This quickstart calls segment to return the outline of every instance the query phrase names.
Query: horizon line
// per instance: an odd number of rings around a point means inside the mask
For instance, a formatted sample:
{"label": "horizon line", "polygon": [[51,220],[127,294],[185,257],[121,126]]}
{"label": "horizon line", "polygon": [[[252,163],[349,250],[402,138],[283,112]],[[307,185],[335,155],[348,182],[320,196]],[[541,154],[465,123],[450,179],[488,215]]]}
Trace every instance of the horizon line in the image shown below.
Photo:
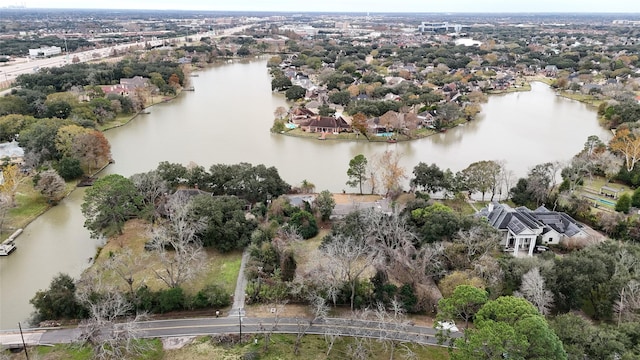
{"label": "horizon line", "polygon": [[208,12],[251,13],[284,13],[288,14],[305,13],[345,14],[579,14],[636,15],[640,15],[640,12],[593,11],[485,11],[481,12],[475,11],[468,12],[460,11],[435,11],[431,12],[399,11],[332,11],[310,10],[229,10],[197,9],[159,9],[141,8],[137,9],[121,8],[116,9],[104,8],[89,8],[67,7],[30,7],[6,6],[0,8],[4,10],[94,10],[117,11],[164,11],[187,12]]}

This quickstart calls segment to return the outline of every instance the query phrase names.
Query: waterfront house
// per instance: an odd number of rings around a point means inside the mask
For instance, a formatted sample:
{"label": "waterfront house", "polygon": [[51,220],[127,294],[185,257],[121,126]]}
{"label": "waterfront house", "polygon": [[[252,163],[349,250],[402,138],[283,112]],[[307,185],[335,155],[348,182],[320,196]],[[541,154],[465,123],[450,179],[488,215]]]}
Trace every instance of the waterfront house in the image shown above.
{"label": "waterfront house", "polygon": [[492,202],[477,214],[486,218],[491,226],[497,229],[503,236],[500,243],[506,250],[513,251],[515,256],[520,250],[524,250],[531,256],[537,243],[543,245],[559,244],[569,238],[583,238],[588,235],[577,222],[567,214],[550,210],[542,206],[534,210],[524,207],[512,208],[508,205]]}
{"label": "waterfront house", "polygon": [[310,132],[337,133],[350,130],[351,128],[349,124],[340,116],[318,116],[311,118],[307,124],[300,124],[301,128],[305,131]]}

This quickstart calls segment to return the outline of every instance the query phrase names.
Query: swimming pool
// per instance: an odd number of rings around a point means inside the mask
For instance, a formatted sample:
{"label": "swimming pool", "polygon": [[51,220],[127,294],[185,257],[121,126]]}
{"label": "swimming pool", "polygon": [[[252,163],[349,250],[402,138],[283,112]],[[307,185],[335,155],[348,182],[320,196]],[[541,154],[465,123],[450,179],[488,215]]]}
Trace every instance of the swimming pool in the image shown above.
{"label": "swimming pool", "polygon": [[376,136],[383,137],[391,137],[395,134],[392,132],[386,132],[384,133],[377,133]]}
{"label": "swimming pool", "polygon": [[598,199],[598,202],[614,207],[616,206],[616,203],[608,200],[602,199]]}

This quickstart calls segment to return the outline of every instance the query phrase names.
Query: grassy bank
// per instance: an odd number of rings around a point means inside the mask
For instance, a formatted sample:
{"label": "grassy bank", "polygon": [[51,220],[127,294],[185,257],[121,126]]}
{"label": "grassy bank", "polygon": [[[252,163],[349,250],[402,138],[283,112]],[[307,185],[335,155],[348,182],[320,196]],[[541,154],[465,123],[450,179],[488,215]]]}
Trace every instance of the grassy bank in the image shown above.
{"label": "grassy bank", "polygon": [[[324,136],[325,140],[343,140],[358,141],[381,142],[381,143],[388,142],[388,138],[381,136],[369,136],[368,138],[362,135],[353,133],[341,133],[337,134],[329,133]],[[393,139],[399,142],[405,141],[409,141],[428,137],[438,133],[439,132],[429,129],[418,129],[410,137],[406,135],[400,134],[394,135]],[[279,134],[290,136],[313,139],[319,139],[322,134],[321,133],[307,132],[299,128],[283,131]],[[466,123],[466,119],[461,121]]]}
{"label": "grassy bank", "polygon": [[[28,176],[22,180],[16,192],[15,201],[15,206],[10,208],[7,212],[3,220],[2,227],[0,234],[0,242],[9,237],[15,230],[25,227],[52,206],[42,194],[33,187],[33,182],[32,177]],[[66,194],[70,193],[76,186],[76,181],[72,181],[66,183]]]}

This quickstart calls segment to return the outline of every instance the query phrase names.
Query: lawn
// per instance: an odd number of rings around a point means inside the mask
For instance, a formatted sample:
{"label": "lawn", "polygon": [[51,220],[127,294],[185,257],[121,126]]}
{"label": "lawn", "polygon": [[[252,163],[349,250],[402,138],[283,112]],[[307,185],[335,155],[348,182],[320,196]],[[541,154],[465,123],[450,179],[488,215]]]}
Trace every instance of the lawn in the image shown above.
{"label": "lawn", "polygon": [[[62,344],[53,346],[41,346],[29,349],[30,359],[47,360],[88,360],[93,359],[92,349],[88,346],[73,344]],[[158,339],[143,340],[148,348],[141,356],[130,358],[132,360],[160,360],[165,359],[161,341]],[[16,360],[21,360],[25,358],[24,352],[12,354],[7,359]]]}
{"label": "lawn", "polygon": [[[178,350],[166,350],[164,360],[184,360],[229,359],[258,358],[262,360],[274,360],[298,358],[307,360],[342,359],[350,359],[347,349],[356,342],[351,338],[338,338],[335,342],[334,346],[329,355],[326,354],[328,348],[323,336],[307,335],[302,341],[299,355],[292,353],[296,335],[273,334],[267,352],[264,351],[264,337],[259,335],[252,336],[253,340],[241,345],[216,345],[204,338],[200,338],[192,344]],[[411,344],[407,347],[416,354],[416,358],[426,360],[445,360],[449,359],[448,349],[440,347],[424,346]],[[382,344],[373,339],[366,342],[369,353],[368,359],[377,360],[390,359],[390,353]],[[395,358],[402,358],[404,351],[398,347],[395,353]],[[256,354],[254,358],[249,354]],[[256,344],[254,339],[258,340]]]}
{"label": "lawn", "polygon": [[[302,340],[299,355],[293,355],[293,347],[295,340],[295,335],[273,334],[268,349],[264,352],[264,337],[260,335],[249,335],[242,344],[215,344],[210,337],[201,337],[196,339],[190,344],[180,349],[168,350],[162,350],[160,340],[143,340],[149,343],[150,349],[141,356],[131,359],[136,360],[200,360],[219,359],[232,360],[251,359],[274,360],[298,358],[307,360],[344,359],[350,359],[348,348],[356,342],[352,337],[337,338],[329,355],[325,354],[328,350],[327,343],[323,336],[307,335]],[[36,358],[40,360],[87,360],[92,359],[92,351],[88,346],[65,345],[57,345],[52,347],[42,346],[28,350],[32,359]],[[449,360],[449,354],[446,348],[434,346],[423,346],[415,344],[409,344],[407,348],[415,354],[415,358],[425,360]],[[372,339],[365,342],[369,354],[368,359],[375,360],[385,360],[390,358],[390,354],[383,344]],[[396,348],[394,358],[402,358],[406,351],[402,345]],[[24,353],[9,354],[8,359],[13,360],[24,359]],[[252,358],[250,354],[257,355]]]}
{"label": "lawn", "polygon": [[[3,240],[10,236],[16,229],[23,228],[50,207],[50,205],[47,200],[38,190],[34,189],[31,177],[26,177],[21,182],[17,190],[15,198],[15,206],[7,211],[7,215],[2,224],[2,230],[0,234],[0,240]],[[73,190],[76,186],[76,182],[67,182],[66,189],[67,193]]]}
{"label": "lawn", "polygon": [[[613,183],[607,181],[604,177],[595,176],[591,178],[586,178],[583,185],[579,187],[576,191],[576,195],[580,196],[583,194],[596,197],[615,203],[616,200],[606,197],[603,195],[599,195],[601,187],[605,185],[609,187],[623,189],[618,195],[626,194],[632,196],[634,191],[627,186],[623,184]],[[597,207],[613,210],[616,206],[604,203],[599,203]]]}

